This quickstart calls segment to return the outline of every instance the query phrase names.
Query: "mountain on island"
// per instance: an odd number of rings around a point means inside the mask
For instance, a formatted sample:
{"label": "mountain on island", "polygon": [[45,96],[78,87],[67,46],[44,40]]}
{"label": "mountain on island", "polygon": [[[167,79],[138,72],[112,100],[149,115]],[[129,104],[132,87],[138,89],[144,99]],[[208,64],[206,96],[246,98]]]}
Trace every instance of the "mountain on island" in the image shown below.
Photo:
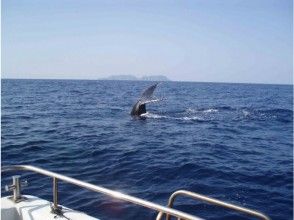
{"label": "mountain on island", "polygon": [[137,77],[133,75],[113,75],[103,79],[106,80],[128,80],[137,81],[135,80],[142,81],[171,81],[166,76],[162,75],[150,75],[139,77]]}

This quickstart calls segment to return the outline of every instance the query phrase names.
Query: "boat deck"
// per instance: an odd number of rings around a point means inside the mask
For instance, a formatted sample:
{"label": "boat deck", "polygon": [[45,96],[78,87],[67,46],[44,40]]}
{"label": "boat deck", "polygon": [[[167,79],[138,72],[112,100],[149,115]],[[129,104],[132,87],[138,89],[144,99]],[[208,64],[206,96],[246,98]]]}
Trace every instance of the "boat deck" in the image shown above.
{"label": "boat deck", "polygon": [[78,211],[67,208],[62,205],[62,216],[58,216],[54,213],[52,213],[51,203],[49,201],[41,199],[37,197],[29,195],[24,195],[24,199],[16,204],[10,196],[1,198],[1,219],[6,220],[56,220],[57,217],[63,217],[60,219],[81,220],[98,220],[98,219],[90,216]]}

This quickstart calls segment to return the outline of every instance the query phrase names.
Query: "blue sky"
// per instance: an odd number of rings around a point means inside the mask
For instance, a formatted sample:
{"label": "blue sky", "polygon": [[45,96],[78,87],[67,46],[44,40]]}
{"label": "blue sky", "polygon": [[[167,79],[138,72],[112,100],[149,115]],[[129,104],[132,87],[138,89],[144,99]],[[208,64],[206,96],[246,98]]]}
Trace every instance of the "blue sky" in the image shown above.
{"label": "blue sky", "polygon": [[173,80],[185,81],[240,82],[291,84],[293,79],[293,3],[289,0],[231,0],[155,1],[149,0],[145,1],[53,0],[2,0],[2,78],[56,78],[79,79],[97,79],[111,75],[120,74],[133,74],[137,76],[163,74]]}

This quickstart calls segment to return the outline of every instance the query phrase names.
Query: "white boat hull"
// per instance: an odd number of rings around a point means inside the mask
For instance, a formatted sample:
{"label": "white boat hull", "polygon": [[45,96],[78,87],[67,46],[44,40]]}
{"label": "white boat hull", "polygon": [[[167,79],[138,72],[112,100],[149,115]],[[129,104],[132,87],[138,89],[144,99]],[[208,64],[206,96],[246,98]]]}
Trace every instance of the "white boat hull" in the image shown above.
{"label": "white boat hull", "polygon": [[[51,205],[49,201],[41,199],[40,198],[28,195],[23,195],[26,199],[15,204],[10,197],[5,197],[1,198],[1,219],[4,220],[54,220],[58,219],[55,214],[51,212]],[[60,219],[81,220],[98,220],[98,219],[85,214],[62,206],[63,214],[65,218]]]}

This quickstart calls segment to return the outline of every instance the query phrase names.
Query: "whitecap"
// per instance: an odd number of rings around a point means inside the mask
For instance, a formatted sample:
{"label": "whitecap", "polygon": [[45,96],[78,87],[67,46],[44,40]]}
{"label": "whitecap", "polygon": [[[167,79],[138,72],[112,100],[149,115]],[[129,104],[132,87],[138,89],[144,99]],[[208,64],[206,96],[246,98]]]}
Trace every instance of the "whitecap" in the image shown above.
{"label": "whitecap", "polygon": [[191,120],[203,120],[203,119],[197,116],[193,116],[189,117],[185,116],[186,117],[176,118],[176,119],[188,121]]}
{"label": "whitecap", "polygon": [[204,113],[208,113],[217,112],[219,111],[216,109],[212,109],[214,108],[211,109],[203,110]]}
{"label": "whitecap", "polygon": [[243,115],[246,117],[248,117],[250,114],[250,112],[245,110],[242,110]]}
{"label": "whitecap", "polygon": [[186,112],[191,113],[196,113],[197,111],[197,110],[190,108],[186,109]]}
{"label": "whitecap", "polygon": [[200,112],[205,113],[209,113],[218,112],[218,109],[212,108],[201,110],[199,110],[195,109],[189,108],[185,111],[188,113],[202,113]]}

